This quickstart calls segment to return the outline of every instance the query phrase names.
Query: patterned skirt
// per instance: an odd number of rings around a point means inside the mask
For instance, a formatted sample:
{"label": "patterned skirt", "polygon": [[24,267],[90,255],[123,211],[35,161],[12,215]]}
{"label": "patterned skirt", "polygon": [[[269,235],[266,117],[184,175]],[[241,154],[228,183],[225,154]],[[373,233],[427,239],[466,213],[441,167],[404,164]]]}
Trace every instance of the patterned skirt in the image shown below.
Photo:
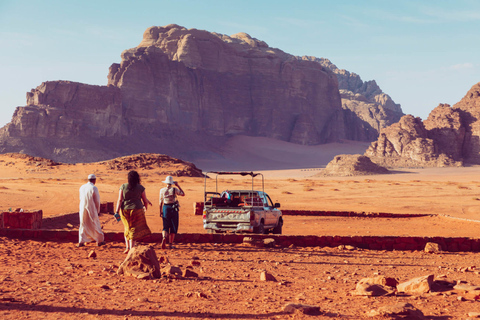
{"label": "patterned skirt", "polygon": [[151,231],[148,226],[146,222],[145,213],[145,209],[125,209],[121,210],[120,216],[123,223],[125,231],[124,232],[125,238],[129,240],[138,240],[150,235],[151,235]]}

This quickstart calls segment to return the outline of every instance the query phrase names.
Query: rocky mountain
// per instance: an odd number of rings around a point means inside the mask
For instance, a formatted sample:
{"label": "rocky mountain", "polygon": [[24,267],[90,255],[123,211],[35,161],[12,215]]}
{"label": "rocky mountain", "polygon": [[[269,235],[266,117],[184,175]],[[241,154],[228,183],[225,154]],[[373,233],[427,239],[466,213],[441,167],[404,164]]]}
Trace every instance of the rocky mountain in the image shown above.
{"label": "rocky mountain", "polygon": [[380,130],[394,123],[398,122],[404,114],[400,105],[395,103],[390,96],[383,92],[374,80],[364,82],[359,75],[343,69],[339,69],[330,60],[323,58],[311,58],[336,74],[338,80],[342,103],[342,107],[345,112],[345,119],[347,126],[357,132],[350,132],[349,139],[355,140],[372,141],[377,139]]}
{"label": "rocky mountain", "polygon": [[464,163],[475,164],[480,164],[480,83],[476,83],[468,92],[463,99],[452,107],[447,104],[441,104],[433,110],[425,121],[410,115],[403,116],[399,122],[381,130],[378,140],[372,143],[365,153],[376,163],[390,167],[429,166],[459,166]]}
{"label": "rocky mountain", "polygon": [[[124,155],[145,152],[167,154],[189,160],[199,157],[209,157],[221,153],[222,145],[228,137],[240,135],[268,137],[305,145],[312,145],[347,139],[363,141],[371,141],[376,138],[379,129],[395,121],[401,109],[373,83],[363,83],[358,76],[351,74],[345,78],[330,65],[312,58],[298,57],[288,54],[244,33],[229,36],[175,25],[152,27],[146,30],[139,45],[122,53],[120,64],[115,63],[110,66],[107,86],[97,86],[66,81],[48,81],[27,93],[27,105],[16,109],[11,122],[0,130],[0,152],[21,152],[65,162],[99,161]],[[339,83],[357,81],[351,90],[339,92]]]}

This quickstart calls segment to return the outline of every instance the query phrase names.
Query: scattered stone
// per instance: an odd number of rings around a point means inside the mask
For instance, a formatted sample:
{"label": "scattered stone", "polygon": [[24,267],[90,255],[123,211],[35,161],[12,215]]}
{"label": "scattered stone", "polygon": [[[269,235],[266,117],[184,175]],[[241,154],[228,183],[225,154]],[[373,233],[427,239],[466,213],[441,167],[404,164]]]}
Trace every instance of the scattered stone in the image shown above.
{"label": "scattered stone", "polygon": [[161,269],[161,274],[163,275],[170,276],[168,275],[182,276],[182,271],[179,267],[175,266],[167,266]]}
{"label": "scattered stone", "polygon": [[366,283],[371,284],[379,284],[383,286],[386,286],[396,288],[399,282],[394,278],[382,276],[378,276],[369,278],[364,278],[362,279],[357,283],[362,284]]}
{"label": "scattered stone", "polygon": [[74,227],[71,223],[67,223],[67,227],[70,228],[74,228]]}
{"label": "scattered stone", "polygon": [[353,251],[351,250],[356,250],[357,248],[351,245],[345,245],[345,249],[348,250]]}
{"label": "scattered stone", "polygon": [[88,255],[88,258],[92,258],[93,259],[97,257],[97,255],[95,251],[93,250],[91,250]]}
{"label": "scattered stone", "polygon": [[271,238],[265,238],[267,239],[263,239],[263,243],[265,247],[270,248],[274,247],[276,243],[275,239]]}
{"label": "scattered stone", "polygon": [[191,266],[200,266],[201,265],[200,261],[196,260],[194,260],[190,262]]}
{"label": "scattered stone", "polygon": [[291,313],[298,312],[309,315],[317,315],[321,314],[320,307],[311,305],[297,304],[293,304],[291,303],[284,306],[284,312],[287,313]]}
{"label": "scattered stone", "polygon": [[469,312],[468,315],[469,317],[474,318],[480,318],[480,312]]}
{"label": "scattered stone", "polygon": [[403,292],[413,294],[420,294],[430,292],[432,287],[434,276],[433,274],[429,275],[415,278],[397,285],[397,289],[399,292]]}
{"label": "scattered stone", "polygon": [[194,277],[194,278],[198,277],[198,274],[196,272],[189,270],[191,269],[187,269],[183,272],[182,276],[186,278],[190,277]]}
{"label": "scattered stone", "polygon": [[378,317],[376,316],[385,317],[390,317],[396,319],[422,320],[426,319],[422,311],[416,308],[412,305],[408,303],[397,303],[399,304],[383,306],[376,310],[371,310],[368,316],[373,317]]}
{"label": "scattered stone", "polygon": [[260,280],[263,281],[277,281],[275,277],[271,274],[265,271],[262,271],[260,275]]}
{"label": "scattered stone", "polygon": [[133,248],[130,250],[126,258],[119,267],[116,274],[122,275],[120,274],[130,275],[136,277],[140,279],[159,278],[161,276],[159,263],[153,247],[151,246],[142,245]]}
{"label": "scattered stone", "polygon": [[431,242],[427,242],[425,246],[424,251],[428,253],[435,253],[442,252],[442,248],[439,244]]}
{"label": "scattered stone", "polygon": [[160,256],[158,260],[159,260],[159,263],[164,264],[168,264],[169,262],[169,260],[167,256],[163,255],[161,256]]}
{"label": "scattered stone", "polygon": [[455,282],[451,281],[443,280],[435,280],[432,285],[431,290],[431,291],[436,292],[444,292],[446,291],[453,290],[454,285],[455,287]]}
{"label": "scattered stone", "polygon": [[243,243],[246,245],[254,247],[264,247],[265,245],[263,241],[263,239],[256,239],[252,237],[244,237],[243,239]]}
{"label": "scattered stone", "polygon": [[470,284],[463,283],[459,283],[454,286],[453,289],[458,290],[469,291],[473,291],[480,290],[480,286],[468,285]]}
{"label": "scattered stone", "polygon": [[391,287],[389,287],[379,284],[361,283],[357,283],[356,288],[355,290],[351,292],[352,295],[363,296],[389,296],[394,294],[395,290]]}

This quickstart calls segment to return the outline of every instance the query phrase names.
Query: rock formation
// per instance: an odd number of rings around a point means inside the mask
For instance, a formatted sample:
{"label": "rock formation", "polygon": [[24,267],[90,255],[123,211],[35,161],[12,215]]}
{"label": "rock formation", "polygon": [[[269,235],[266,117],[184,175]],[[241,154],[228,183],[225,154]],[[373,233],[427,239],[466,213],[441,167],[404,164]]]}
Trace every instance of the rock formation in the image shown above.
{"label": "rock formation", "polygon": [[399,121],[404,114],[400,106],[393,101],[390,96],[384,93],[377,84],[375,80],[364,82],[361,80],[360,76],[343,69],[339,69],[330,60],[322,58],[312,58],[316,61],[336,74],[338,80],[342,103],[342,107],[344,110],[347,129],[347,138],[352,140],[369,141],[376,140],[381,129]]}
{"label": "rock formation", "polygon": [[463,99],[452,107],[447,104],[441,104],[431,112],[425,122],[410,115],[403,116],[399,122],[381,130],[378,140],[372,143],[365,153],[376,163],[389,167],[459,166],[465,163],[480,164],[480,82],[471,88]]}
{"label": "rock formation", "polygon": [[372,162],[368,157],[361,155],[350,155],[344,154],[335,156],[333,160],[328,163],[326,167],[321,173],[320,175],[325,176],[355,176],[359,175],[382,174],[388,174],[389,170]]}
{"label": "rock formation", "polygon": [[361,101],[365,95],[364,107],[356,102],[342,104],[337,82],[344,83],[343,78],[315,60],[292,56],[244,33],[230,36],[173,25],[162,27],[151,27],[146,30],[139,45],[122,53],[120,64],[111,64],[107,86],[96,86],[66,81],[46,81],[27,94],[27,106],[17,108],[10,123],[0,130],[0,152],[19,152],[51,158],[61,162],[97,161],[134,153],[162,153],[191,160],[200,154],[216,153],[226,137],[236,135],[261,136],[308,145],[347,139],[372,141],[380,128],[395,121],[400,108],[372,82],[364,83],[358,78],[349,75],[354,87],[348,86],[342,96],[361,94],[345,101]]}

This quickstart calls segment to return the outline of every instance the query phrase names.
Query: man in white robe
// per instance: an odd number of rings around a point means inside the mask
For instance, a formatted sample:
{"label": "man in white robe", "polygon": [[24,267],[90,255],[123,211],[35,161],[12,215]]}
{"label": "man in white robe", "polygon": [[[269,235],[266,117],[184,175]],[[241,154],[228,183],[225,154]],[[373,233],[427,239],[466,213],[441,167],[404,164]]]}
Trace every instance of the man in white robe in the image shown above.
{"label": "man in white robe", "polygon": [[79,214],[80,219],[79,236],[79,240],[78,247],[84,247],[85,242],[96,241],[98,246],[105,244],[104,239],[104,234],[102,230],[99,218],[100,204],[100,197],[98,189],[95,185],[96,181],[96,177],[93,173],[88,176],[89,182],[81,186],[79,190],[80,197]]}

